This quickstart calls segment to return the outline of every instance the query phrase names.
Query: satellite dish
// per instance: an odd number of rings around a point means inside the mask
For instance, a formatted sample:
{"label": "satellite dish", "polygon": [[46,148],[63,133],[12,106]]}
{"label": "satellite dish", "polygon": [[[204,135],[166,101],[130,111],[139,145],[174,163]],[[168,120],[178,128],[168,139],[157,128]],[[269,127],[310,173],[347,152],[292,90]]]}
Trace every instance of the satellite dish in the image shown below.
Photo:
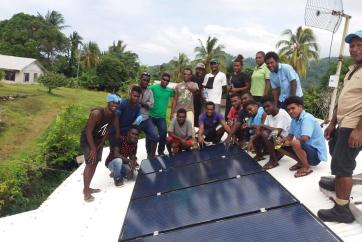
{"label": "satellite dish", "polygon": [[343,16],[343,7],[342,0],[307,0],[305,11],[305,25],[314,27],[327,30],[334,33],[337,31],[341,23]]}
{"label": "satellite dish", "polygon": [[334,34],[338,29],[344,16],[345,20],[345,24],[342,36],[342,40],[340,48],[336,74],[333,78],[335,79],[335,86],[332,94],[331,99],[328,118],[329,119],[325,121],[330,121],[333,115],[333,111],[335,107],[335,103],[337,98],[338,85],[342,64],[344,45],[344,40],[347,33],[348,28],[351,17],[343,12],[343,7],[342,0],[307,0],[305,11],[305,25],[322,29],[330,31]]}

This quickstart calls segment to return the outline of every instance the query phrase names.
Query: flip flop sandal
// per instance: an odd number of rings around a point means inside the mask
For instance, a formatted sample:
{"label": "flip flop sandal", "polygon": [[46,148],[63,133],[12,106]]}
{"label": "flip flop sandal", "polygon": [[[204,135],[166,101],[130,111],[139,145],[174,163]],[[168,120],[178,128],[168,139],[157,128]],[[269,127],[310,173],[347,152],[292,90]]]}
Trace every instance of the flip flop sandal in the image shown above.
{"label": "flip flop sandal", "polygon": [[314,170],[310,169],[306,171],[304,170],[298,170],[294,175],[295,178],[297,178],[301,177],[306,176],[313,172],[313,171]]}
{"label": "flip flop sandal", "polygon": [[288,169],[291,171],[295,171],[300,169],[302,167],[298,164],[296,164],[292,166]]}
{"label": "flip flop sandal", "polygon": [[95,199],[90,193],[89,195],[85,196],[87,195],[84,196],[84,201],[87,202],[91,202],[95,200]]}
{"label": "flip flop sandal", "polygon": [[266,163],[263,167],[264,170],[268,170],[276,167],[279,166],[279,163],[267,162],[269,163]]}
{"label": "flip flop sandal", "polygon": [[90,188],[90,193],[97,193],[101,192],[101,189],[98,189]]}

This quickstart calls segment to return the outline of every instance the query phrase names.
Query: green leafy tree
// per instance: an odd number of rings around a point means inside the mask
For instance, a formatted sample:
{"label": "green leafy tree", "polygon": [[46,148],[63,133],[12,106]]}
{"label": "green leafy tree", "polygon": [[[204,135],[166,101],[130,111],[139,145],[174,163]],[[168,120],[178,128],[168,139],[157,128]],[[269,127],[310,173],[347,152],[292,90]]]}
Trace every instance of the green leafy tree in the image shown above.
{"label": "green leafy tree", "polygon": [[45,86],[47,89],[48,87],[48,92],[51,93],[53,89],[60,87],[65,85],[65,81],[66,79],[64,75],[53,72],[49,72],[39,77],[38,82]]}
{"label": "green leafy tree", "polygon": [[127,74],[125,65],[116,57],[108,54],[102,56],[96,72],[98,77],[98,83],[99,81],[98,89],[101,90],[105,90],[109,91],[114,92],[118,91],[122,84],[123,81],[124,83],[127,79]]}
{"label": "green leafy tree", "polygon": [[313,30],[309,28],[303,28],[299,26],[295,34],[289,29],[285,30],[282,34],[286,38],[277,42],[276,47],[280,56],[282,61],[285,61],[294,67],[294,68],[301,76],[306,77],[309,65],[309,61],[319,59],[319,48]]}
{"label": "green leafy tree", "polygon": [[26,57],[38,59],[48,69],[58,56],[65,53],[68,41],[65,35],[55,26],[47,22],[42,18],[22,13],[20,13],[15,15],[9,20],[0,21],[0,53],[2,54]]}
{"label": "green leafy tree", "polygon": [[5,75],[5,72],[2,70],[0,70],[0,80],[4,79]]}
{"label": "green leafy tree", "polygon": [[114,54],[120,54],[124,53],[127,46],[127,44],[125,44],[122,40],[118,40],[117,43],[113,42],[112,47],[111,45],[108,49],[108,52]]}
{"label": "green leafy tree", "polygon": [[210,70],[209,64],[212,59],[218,59],[221,63],[223,67],[224,70],[225,68],[225,52],[223,51],[225,47],[221,44],[218,45],[218,38],[209,36],[205,44],[199,39],[200,46],[195,47],[194,51],[196,54],[196,59],[201,62],[202,62],[206,65],[206,69],[208,73]]}
{"label": "green leafy tree", "polygon": [[85,69],[91,69],[96,68],[100,61],[100,57],[101,53],[97,43],[90,41],[89,42],[83,45],[83,48],[81,52],[81,59]]}

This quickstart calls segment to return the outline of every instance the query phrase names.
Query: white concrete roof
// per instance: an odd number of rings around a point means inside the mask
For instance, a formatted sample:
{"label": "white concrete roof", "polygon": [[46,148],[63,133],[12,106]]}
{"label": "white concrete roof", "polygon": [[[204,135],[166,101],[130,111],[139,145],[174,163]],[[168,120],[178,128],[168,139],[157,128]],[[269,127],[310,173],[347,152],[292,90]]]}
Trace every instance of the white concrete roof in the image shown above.
{"label": "white concrete roof", "polygon": [[43,69],[45,68],[35,59],[31,58],[19,57],[14,56],[2,55],[0,53],[0,69],[13,70],[21,71],[22,70],[26,67],[35,62]]}
{"label": "white concrete roof", "polygon": [[[0,242],[18,242],[22,241],[41,242],[66,242],[100,242],[117,241],[120,233],[131,195],[135,182],[126,182],[124,186],[120,188],[114,186],[113,181],[109,176],[109,172],[102,161],[98,167],[92,182],[92,187],[101,188],[102,192],[95,194],[96,200],[91,203],[84,203],[82,193],[82,173],[85,165],[81,166],[59,186],[43,204],[36,210],[11,216],[0,218]],[[314,168],[314,172],[308,176],[296,179],[288,168],[296,162],[284,157],[280,162],[280,166],[270,170],[271,174],[297,198],[315,214],[321,208],[330,208],[333,204],[327,197],[319,191],[318,184],[320,176],[330,175],[330,162],[325,162]],[[362,226],[356,222],[349,224],[326,223],[332,230],[345,241],[362,241]],[[146,156],[144,145],[144,140],[139,140],[137,157],[141,160]],[[362,200],[362,186],[355,186],[351,195],[358,200]],[[362,155],[358,155],[356,173],[362,173]],[[108,153],[107,147],[103,153],[103,159]],[[267,161],[260,162],[261,166]]]}

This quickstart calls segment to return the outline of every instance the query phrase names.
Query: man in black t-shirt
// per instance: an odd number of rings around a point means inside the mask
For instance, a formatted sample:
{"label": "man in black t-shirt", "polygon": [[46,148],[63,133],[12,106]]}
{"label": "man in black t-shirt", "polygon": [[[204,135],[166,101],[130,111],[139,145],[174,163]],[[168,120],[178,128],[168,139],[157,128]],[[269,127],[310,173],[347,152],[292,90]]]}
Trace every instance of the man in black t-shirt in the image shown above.
{"label": "man in black t-shirt", "polygon": [[203,86],[202,86],[206,72],[205,65],[202,63],[198,63],[195,68],[195,75],[193,75],[191,80],[194,82],[198,84],[199,89],[197,92],[193,93],[194,97],[194,125],[195,127],[199,127],[199,117],[203,110],[203,107],[205,102],[202,96]]}

